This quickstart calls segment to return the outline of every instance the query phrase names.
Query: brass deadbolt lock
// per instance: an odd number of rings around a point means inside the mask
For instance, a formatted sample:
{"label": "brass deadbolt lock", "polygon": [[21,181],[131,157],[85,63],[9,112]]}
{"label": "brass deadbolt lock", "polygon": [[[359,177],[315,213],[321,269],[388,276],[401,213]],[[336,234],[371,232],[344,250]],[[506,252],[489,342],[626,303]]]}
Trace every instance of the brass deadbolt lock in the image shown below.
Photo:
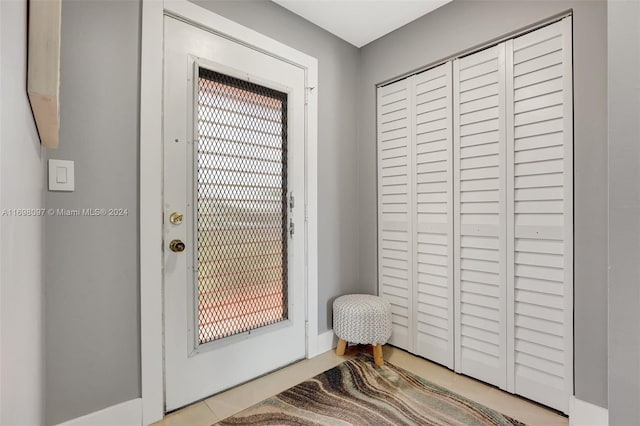
{"label": "brass deadbolt lock", "polygon": [[170,250],[174,252],[183,252],[185,249],[185,244],[180,240],[175,239],[177,240],[172,240],[169,245]]}
{"label": "brass deadbolt lock", "polygon": [[171,223],[177,225],[177,224],[181,224],[183,220],[183,216],[182,214],[177,212],[173,212],[172,214],[171,212],[170,219],[169,217]]}

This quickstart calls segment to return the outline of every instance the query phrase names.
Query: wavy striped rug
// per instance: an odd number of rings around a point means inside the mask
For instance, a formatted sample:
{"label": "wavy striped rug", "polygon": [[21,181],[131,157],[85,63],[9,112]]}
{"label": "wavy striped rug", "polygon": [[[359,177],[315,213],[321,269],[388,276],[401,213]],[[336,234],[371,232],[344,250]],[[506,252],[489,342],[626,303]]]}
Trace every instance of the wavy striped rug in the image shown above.
{"label": "wavy striped rug", "polygon": [[385,426],[414,425],[458,425],[462,426],[485,425],[525,425],[520,422],[431,383],[387,362],[381,367],[375,366],[371,357],[359,356],[283,392],[218,423],[222,425],[348,425]]}

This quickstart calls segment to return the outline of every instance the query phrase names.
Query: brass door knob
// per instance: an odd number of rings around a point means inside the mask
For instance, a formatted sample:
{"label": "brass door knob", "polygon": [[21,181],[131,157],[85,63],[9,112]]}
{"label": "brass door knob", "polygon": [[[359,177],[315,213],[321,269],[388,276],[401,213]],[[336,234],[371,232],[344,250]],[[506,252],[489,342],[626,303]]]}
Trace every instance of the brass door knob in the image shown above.
{"label": "brass door knob", "polygon": [[185,249],[185,244],[180,240],[175,239],[170,242],[169,247],[171,251],[176,252],[183,252]]}

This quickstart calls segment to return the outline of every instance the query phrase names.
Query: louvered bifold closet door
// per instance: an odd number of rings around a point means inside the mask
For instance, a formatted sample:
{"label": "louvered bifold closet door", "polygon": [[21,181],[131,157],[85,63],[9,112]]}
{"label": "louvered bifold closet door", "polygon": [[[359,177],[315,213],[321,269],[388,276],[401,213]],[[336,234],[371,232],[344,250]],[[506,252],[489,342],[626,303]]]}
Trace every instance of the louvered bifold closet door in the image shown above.
{"label": "louvered bifold closet door", "polygon": [[454,91],[454,210],[456,235],[454,239],[456,319],[455,324],[456,350],[456,371],[469,375],[502,388],[506,387],[506,221],[505,154],[505,47],[504,43],[454,61],[453,69]]}
{"label": "louvered bifold closet door", "polygon": [[514,322],[510,326],[509,353],[513,354],[511,374],[515,392],[564,412],[568,411],[569,397],[572,393],[572,320],[573,254],[572,110],[571,17],[509,41],[507,47],[508,74],[507,81],[508,183],[508,280],[511,285],[509,299],[513,311],[509,316]]}
{"label": "louvered bifold closet door", "polygon": [[414,333],[412,301],[413,252],[412,207],[412,147],[410,131],[412,126],[410,111],[411,87],[406,79],[377,89],[378,141],[378,264],[379,295],[390,301],[392,310],[393,333],[389,343],[410,350]]}
{"label": "louvered bifold closet door", "polygon": [[414,113],[415,163],[414,177],[416,199],[414,221],[415,236],[414,281],[414,302],[416,331],[415,336],[415,353],[453,369],[453,341],[453,215],[452,124],[452,63],[448,62],[437,67],[413,76],[415,103]]}

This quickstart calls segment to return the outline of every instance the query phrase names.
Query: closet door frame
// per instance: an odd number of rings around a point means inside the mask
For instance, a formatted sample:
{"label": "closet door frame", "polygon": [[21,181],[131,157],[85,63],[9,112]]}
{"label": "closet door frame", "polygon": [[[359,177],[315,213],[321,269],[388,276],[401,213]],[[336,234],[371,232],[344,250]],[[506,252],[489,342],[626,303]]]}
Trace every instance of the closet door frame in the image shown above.
{"label": "closet door frame", "polygon": [[[564,148],[565,152],[564,165],[568,171],[565,175],[565,200],[571,200],[565,206],[564,218],[565,236],[565,242],[570,242],[570,247],[565,244],[564,258],[565,262],[564,266],[566,287],[564,300],[565,300],[565,380],[568,401],[574,393],[574,271],[574,251],[575,247],[574,236],[574,137],[573,128],[574,124],[573,63],[573,20],[571,15],[563,19],[564,33],[564,43],[563,48],[566,52],[564,66],[564,74],[569,81],[564,88],[563,110],[564,118],[563,130],[565,138]],[[568,414],[568,406],[564,411]]]}

